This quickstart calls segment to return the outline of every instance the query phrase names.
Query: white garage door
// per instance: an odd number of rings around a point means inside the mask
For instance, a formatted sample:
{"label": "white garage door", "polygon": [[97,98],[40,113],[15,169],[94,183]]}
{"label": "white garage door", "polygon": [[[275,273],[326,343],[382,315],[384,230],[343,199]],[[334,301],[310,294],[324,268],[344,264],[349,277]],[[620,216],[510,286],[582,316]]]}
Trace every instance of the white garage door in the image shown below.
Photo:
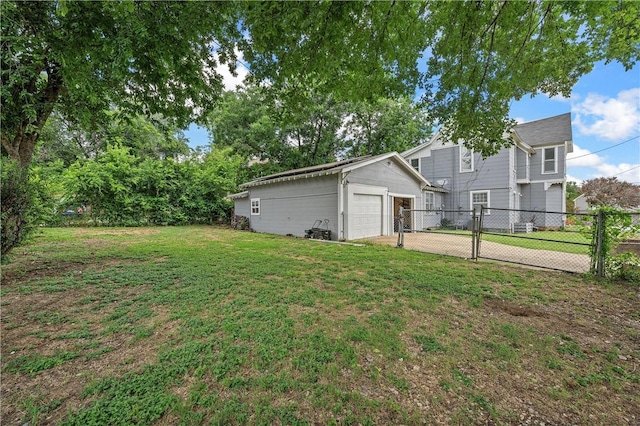
{"label": "white garage door", "polygon": [[351,238],[358,239],[378,236],[382,235],[382,196],[378,195],[356,194],[353,197],[352,212],[353,210]]}

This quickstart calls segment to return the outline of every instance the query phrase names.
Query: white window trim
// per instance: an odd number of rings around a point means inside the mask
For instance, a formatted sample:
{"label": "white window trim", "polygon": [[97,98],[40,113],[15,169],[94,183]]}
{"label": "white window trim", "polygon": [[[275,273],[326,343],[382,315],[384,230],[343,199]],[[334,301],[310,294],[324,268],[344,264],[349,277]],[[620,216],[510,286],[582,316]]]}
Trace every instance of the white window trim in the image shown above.
{"label": "white window trim", "polygon": [[[550,147],[542,148],[542,167],[541,174],[554,174],[558,173],[558,147],[556,146],[554,147]],[[554,151],[554,171],[545,171],[545,167],[546,161],[545,154],[547,149],[553,149]]]}
{"label": "white window trim", "polygon": [[[421,173],[421,163],[420,158],[411,158],[409,161],[410,166],[415,169],[418,173]],[[412,163],[413,160],[416,160],[418,164],[418,168],[416,170]]]}
{"label": "white window trim", "polygon": [[[251,198],[250,201],[250,208],[251,216],[259,216],[261,213],[261,207],[260,198]],[[257,210],[256,213],[255,211],[254,213],[254,202],[258,204],[256,206]]]}
{"label": "white window trim", "polygon": [[485,210],[485,212],[486,216],[491,214],[490,205],[491,205],[490,200],[490,190],[480,190],[478,191],[470,191],[470,211],[471,209],[470,215],[473,215],[474,205],[473,200],[473,196],[474,194],[485,193],[487,194],[487,206]]}
{"label": "white window trim", "polygon": [[424,194],[424,202],[425,210],[428,210],[426,204],[426,202],[428,194],[432,197],[432,206],[431,211],[428,211],[424,213],[427,215],[434,215],[436,214],[435,209],[435,193],[430,191],[425,191]]}
{"label": "white window trim", "polygon": [[[466,148],[464,145],[460,144],[459,147],[459,172],[462,173],[469,173],[474,171],[474,151],[471,149]],[[462,159],[463,149],[468,149],[470,152],[471,161],[470,168],[469,170],[464,170],[463,168],[463,164]]]}

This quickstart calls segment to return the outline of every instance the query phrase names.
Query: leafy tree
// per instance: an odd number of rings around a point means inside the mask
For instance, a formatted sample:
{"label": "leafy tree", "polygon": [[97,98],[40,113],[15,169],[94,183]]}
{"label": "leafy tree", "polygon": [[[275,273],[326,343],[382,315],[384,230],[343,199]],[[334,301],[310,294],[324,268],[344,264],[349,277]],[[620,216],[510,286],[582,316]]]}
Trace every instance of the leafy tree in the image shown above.
{"label": "leafy tree", "polygon": [[585,196],[588,203],[599,206],[606,206],[622,208],[638,208],[640,205],[640,186],[623,181],[618,181],[616,177],[603,177],[585,181],[580,189]]}
{"label": "leafy tree", "polygon": [[234,151],[248,159],[268,160],[267,164],[253,161],[253,173],[268,173],[334,161],[338,158],[378,154],[394,150],[403,151],[424,141],[430,132],[430,125],[422,109],[406,97],[395,100],[380,98],[374,101],[349,102],[336,100],[307,89],[305,95],[299,94],[299,101],[294,104],[282,100],[276,90],[261,88],[251,84],[236,92],[227,92],[217,107],[207,119],[206,125],[213,136],[213,146],[232,146]]}
{"label": "leafy tree", "polygon": [[262,88],[255,86],[250,87],[224,93],[221,100],[205,120],[205,125],[211,133],[213,146],[222,147],[232,147],[235,153],[248,159],[253,158],[264,160],[273,156],[273,147],[279,144],[276,120],[274,116],[275,102]]}
{"label": "leafy tree", "polygon": [[215,149],[201,157],[178,162],[170,158],[163,159],[145,158],[134,155],[129,147],[111,146],[95,159],[75,163],[64,172],[66,192],[65,198],[78,204],[91,206],[91,218],[98,224],[135,226],[142,225],[176,225],[190,223],[211,223],[219,217],[227,216],[230,205],[224,196],[236,189],[243,159],[230,154],[230,149],[222,150]]}
{"label": "leafy tree", "polygon": [[348,155],[352,157],[364,155],[375,155],[392,151],[402,152],[426,141],[431,133],[431,123],[427,118],[422,108],[413,103],[407,98],[392,99],[380,98],[373,102],[360,102],[353,105],[352,112],[348,108],[345,129],[345,137],[349,140]]}
{"label": "leafy tree", "polygon": [[1,231],[1,255],[3,259],[11,249],[40,224],[55,224],[59,221],[57,200],[59,200],[63,191],[62,181],[60,177],[63,166],[62,161],[58,160],[48,165],[40,165],[33,168],[26,177],[27,170],[19,166],[16,161],[3,156],[0,161],[1,183],[0,187]]}
{"label": "leafy tree", "polygon": [[206,123],[213,137],[213,147],[232,147],[234,152],[250,160],[266,160],[266,164],[259,161],[252,161],[256,166],[254,172],[266,173],[318,164],[335,160],[336,156],[344,149],[339,131],[342,124],[344,106],[328,96],[321,96],[308,89],[305,97],[300,97],[300,102],[295,104],[284,104],[275,92],[249,84],[248,88],[235,92],[226,92],[218,106],[209,116]]}
{"label": "leafy tree", "polygon": [[234,41],[239,35],[236,25],[235,4],[225,2],[96,2],[48,1],[38,2],[4,1],[0,4],[2,15],[2,113],[3,125],[2,144],[7,153],[24,167],[29,164],[40,132],[55,106],[59,106],[63,116],[72,117],[86,125],[91,124],[113,105],[119,106],[124,112],[159,114],[183,126],[195,119],[194,106],[202,113],[206,112],[219,96],[222,88],[221,76],[214,71],[218,63],[212,53],[213,45],[217,46],[217,58],[224,62],[234,62]]}
{"label": "leafy tree", "polygon": [[[87,129],[106,118],[100,113],[114,106],[130,113],[159,114],[183,127],[208,110],[220,95],[222,77],[214,70],[219,62],[229,62],[235,69],[235,43],[240,36],[237,25],[237,5],[229,2],[82,2],[58,1],[0,1],[1,59],[0,67],[2,114],[2,133],[0,138],[4,155],[8,155],[21,168],[27,168],[31,162],[40,133],[53,110],[58,107],[62,117],[73,119]],[[22,224],[26,205],[3,215],[3,221]],[[4,239],[8,250],[22,239],[24,227],[18,227],[16,238]],[[15,190],[26,190],[27,171],[14,175],[24,180]],[[20,199],[29,200],[29,194],[24,194]],[[215,47],[217,55],[211,55]]]}
{"label": "leafy tree", "polygon": [[[490,155],[509,142],[503,140],[502,134],[514,125],[508,117],[510,102],[529,94],[568,95],[580,76],[589,72],[597,61],[619,61],[629,70],[640,56],[640,3],[632,1],[609,2],[537,1],[461,1],[457,2],[397,2],[249,3],[243,21],[244,29],[252,36],[243,41],[244,57],[251,65],[251,72],[256,79],[269,81],[272,86],[286,88],[294,98],[300,89],[312,84],[322,92],[331,92],[340,98],[372,100],[379,96],[394,97],[403,93],[412,96],[417,85],[426,91],[422,99],[430,118],[442,124],[452,140],[462,139],[477,152]],[[423,72],[419,71],[419,63],[425,64]]]}
{"label": "leafy tree", "polygon": [[94,158],[100,150],[105,139],[104,133],[97,129],[89,132],[83,130],[72,122],[63,118],[60,114],[53,113],[41,131],[38,143],[35,150],[34,157],[35,163],[40,164],[46,164],[60,159],[66,167],[79,160]]}
{"label": "leafy tree", "polygon": [[[453,140],[462,138],[479,153],[492,154],[503,144],[502,133],[513,124],[508,119],[509,102],[531,93],[568,94],[579,77],[589,71],[597,60],[618,60],[629,70],[640,56],[640,3],[631,1],[609,2],[532,1],[522,2],[237,2],[143,2],[128,0],[110,2],[36,1],[0,1],[2,130],[1,141],[4,152],[23,168],[30,164],[40,132],[57,105],[62,115],[84,123],[85,127],[103,118],[100,113],[115,105],[125,112],[161,115],[181,127],[207,114],[221,95],[221,76],[214,71],[219,61],[235,65],[235,48],[239,47],[250,66],[253,78],[285,93],[283,100],[295,106],[309,87],[336,100],[367,100],[413,94],[417,85],[425,90],[423,101],[431,119],[445,125]],[[426,69],[421,73],[417,62],[425,62]]]}
{"label": "leafy tree", "polygon": [[280,125],[280,145],[277,149],[280,155],[279,163],[283,169],[300,168],[334,161],[344,148],[344,144],[341,138],[340,131],[343,119],[344,104],[338,102],[330,96],[325,96],[308,90],[306,95],[299,103],[278,108],[277,112]]}
{"label": "leafy tree", "polygon": [[49,118],[42,131],[35,152],[35,160],[38,165],[61,159],[66,167],[79,160],[91,159],[106,151],[108,145],[118,145],[131,148],[131,153],[137,156],[159,159],[168,158],[177,158],[188,154],[190,150],[183,132],[169,126],[160,124],[139,115],[131,117],[116,111],[109,111],[104,114],[110,119],[106,122],[100,123],[91,130],[87,130],[78,124],[55,113]]}

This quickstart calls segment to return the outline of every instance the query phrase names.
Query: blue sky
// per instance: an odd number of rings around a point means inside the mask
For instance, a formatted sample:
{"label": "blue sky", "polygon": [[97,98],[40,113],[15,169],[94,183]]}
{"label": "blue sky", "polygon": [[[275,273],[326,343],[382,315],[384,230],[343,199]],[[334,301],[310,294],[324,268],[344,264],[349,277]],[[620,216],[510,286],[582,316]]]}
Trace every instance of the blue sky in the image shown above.
{"label": "blue sky", "polygon": [[[526,122],[569,112],[572,114],[572,123],[574,152],[567,157],[567,180],[579,183],[589,179],[615,176],[619,179],[640,185],[640,65],[629,71],[625,71],[623,67],[617,63],[598,63],[591,72],[580,79],[574,88],[569,98],[545,96],[525,97],[519,101],[514,101],[511,106],[511,117],[520,122]],[[208,145],[209,137],[207,130],[192,125],[185,133],[192,147]],[[223,75],[226,89],[230,91],[242,82],[247,73],[246,69],[240,66],[235,77],[224,67],[220,67],[217,71]]]}

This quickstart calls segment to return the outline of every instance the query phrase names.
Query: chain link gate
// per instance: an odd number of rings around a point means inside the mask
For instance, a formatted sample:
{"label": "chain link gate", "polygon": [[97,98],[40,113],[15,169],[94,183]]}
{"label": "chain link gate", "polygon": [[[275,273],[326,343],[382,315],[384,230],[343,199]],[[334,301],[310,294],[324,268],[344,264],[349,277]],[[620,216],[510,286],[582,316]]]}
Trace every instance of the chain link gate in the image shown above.
{"label": "chain link gate", "polygon": [[588,272],[591,267],[591,241],[584,231],[594,224],[594,216],[590,214],[570,214],[563,212],[545,212],[541,211],[489,208],[482,206],[479,212],[468,210],[420,210],[400,208],[398,214],[398,237],[397,246],[433,253],[451,255],[471,259],[484,259],[530,266],[540,268],[573,272]]}
{"label": "chain link gate", "polygon": [[479,215],[470,210],[427,210],[407,209],[400,206],[396,220],[395,226],[398,232],[397,246],[438,254],[442,254],[460,257],[467,259],[476,259],[479,225]]}

